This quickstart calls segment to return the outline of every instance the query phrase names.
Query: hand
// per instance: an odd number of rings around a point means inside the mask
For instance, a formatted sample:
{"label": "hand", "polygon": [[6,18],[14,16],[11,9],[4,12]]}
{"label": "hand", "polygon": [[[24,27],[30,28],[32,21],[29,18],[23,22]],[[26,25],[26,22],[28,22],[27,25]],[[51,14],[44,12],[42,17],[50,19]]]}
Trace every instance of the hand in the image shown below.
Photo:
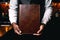
{"label": "hand", "polygon": [[38,29],[37,33],[32,34],[38,36],[42,34],[42,30],[44,29],[44,25],[40,25],[39,30]]}
{"label": "hand", "polygon": [[37,32],[38,34],[41,33],[44,28],[44,25],[40,25],[40,27],[38,31]]}
{"label": "hand", "polygon": [[18,25],[16,23],[12,23],[13,28],[15,33],[18,33],[16,34],[21,35],[21,30],[20,30]]}

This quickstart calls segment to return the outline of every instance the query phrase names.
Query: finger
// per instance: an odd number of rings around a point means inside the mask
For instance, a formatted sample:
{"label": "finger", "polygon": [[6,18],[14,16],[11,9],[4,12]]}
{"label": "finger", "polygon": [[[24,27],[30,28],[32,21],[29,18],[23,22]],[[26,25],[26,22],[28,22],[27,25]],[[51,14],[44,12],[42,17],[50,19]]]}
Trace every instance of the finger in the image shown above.
{"label": "finger", "polygon": [[33,33],[35,34],[32,35],[41,35],[39,34]]}
{"label": "finger", "polygon": [[17,25],[16,31],[17,29],[20,34],[21,32],[21,31]]}
{"label": "finger", "polygon": [[22,32],[20,29],[19,33],[21,34]]}
{"label": "finger", "polygon": [[38,33],[40,33],[43,29],[43,27],[41,25],[40,28],[37,32]]}
{"label": "finger", "polygon": [[39,34],[41,30],[38,30],[37,33]]}
{"label": "finger", "polygon": [[43,29],[41,29],[37,31],[37,33],[41,33]]}
{"label": "finger", "polygon": [[42,33],[37,34],[39,33],[35,33],[32,35],[40,36]]}
{"label": "finger", "polygon": [[22,32],[18,27],[17,29],[20,34]]}
{"label": "finger", "polygon": [[20,33],[22,32],[17,30],[14,32],[18,34],[19,35],[23,35]]}
{"label": "finger", "polygon": [[17,31],[19,30],[15,30],[15,34],[16,32],[19,36],[20,32]]}
{"label": "finger", "polygon": [[40,36],[41,34],[42,33],[39,34],[35,33],[32,35]]}

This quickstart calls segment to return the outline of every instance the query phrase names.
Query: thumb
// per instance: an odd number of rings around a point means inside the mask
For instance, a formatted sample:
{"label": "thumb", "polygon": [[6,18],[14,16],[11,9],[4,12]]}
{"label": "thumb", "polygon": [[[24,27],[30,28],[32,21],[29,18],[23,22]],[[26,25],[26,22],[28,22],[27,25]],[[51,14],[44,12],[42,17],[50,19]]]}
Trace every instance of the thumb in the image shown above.
{"label": "thumb", "polygon": [[41,29],[40,29],[37,31],[38,35],[41,31]]}
{"label": "thumb", "polygon": [[44,26],[42,24],[37,32],[38,33],[40,33],[43,29]]}

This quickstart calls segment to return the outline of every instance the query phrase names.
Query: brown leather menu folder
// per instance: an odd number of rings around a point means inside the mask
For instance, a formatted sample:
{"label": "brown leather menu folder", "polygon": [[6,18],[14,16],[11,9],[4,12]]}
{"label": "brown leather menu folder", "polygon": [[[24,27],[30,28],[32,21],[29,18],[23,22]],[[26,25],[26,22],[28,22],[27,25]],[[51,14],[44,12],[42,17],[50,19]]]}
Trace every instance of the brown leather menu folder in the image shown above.
{"label": "brown leather menu folder", "polygon": [[39,30],[40,22],[40,5],[34,4],[20,4],[19,7],[19,27],[22,32],[22,34],[31,34],[35,33]]}

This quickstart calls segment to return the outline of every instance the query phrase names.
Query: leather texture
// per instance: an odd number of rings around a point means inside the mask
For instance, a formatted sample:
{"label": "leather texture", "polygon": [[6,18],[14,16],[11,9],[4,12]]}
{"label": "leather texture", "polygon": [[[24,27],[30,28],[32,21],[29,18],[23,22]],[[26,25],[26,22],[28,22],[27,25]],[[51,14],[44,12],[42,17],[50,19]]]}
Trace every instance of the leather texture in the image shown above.
{"label": "leather texture", "polygon": [[32,34],[37,32],[39,28],[40,24],[40,5],[33,4],[27,5],[29,4],[25,5],[27,4],[20,4],[19,7],[19,27],[22,31],[22,34]]}

